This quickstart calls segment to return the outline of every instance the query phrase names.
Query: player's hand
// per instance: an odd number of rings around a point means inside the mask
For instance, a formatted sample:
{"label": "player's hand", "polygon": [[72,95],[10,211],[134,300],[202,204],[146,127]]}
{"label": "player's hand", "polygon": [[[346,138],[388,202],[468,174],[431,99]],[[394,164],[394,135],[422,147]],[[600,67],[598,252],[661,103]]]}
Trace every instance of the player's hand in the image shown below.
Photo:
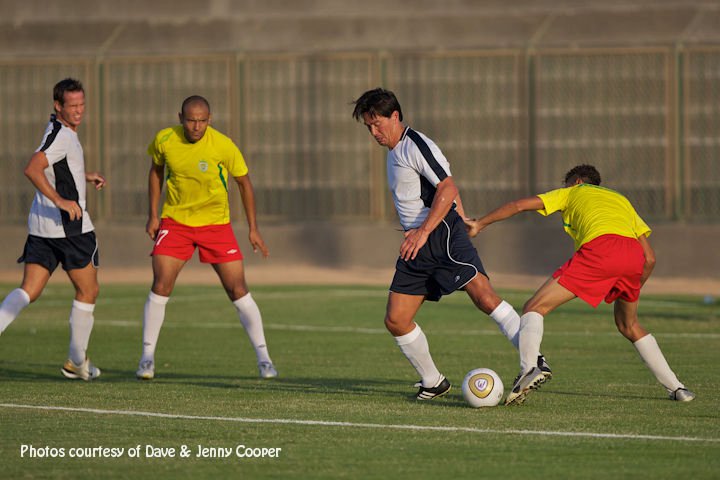
{"label": "player's hand", "polygon": [[71,221],[78,220],[82,218],[82,209],[77,202],[61,198],[61,199],[57,201],[56,206],[61,210],[67,212]]}
{"label": "player's hand", "polygon": [[251,230],[249,234],[249,241],[253,248],[253,252],[257,252],[259,249],[265,259],[269,256],[269,251],[263,240],[261,235],[260,235],[259,231],[255,230]]}
{"label": "player's hand", "polygon": [[106,179],[98,172],[87,172],[85,176],[86,176],[86,181],[94,184],[96,190],[101,190],[107,183]]}
{"label": "player's hand", "polygon": [[404,261],[415,259],[420,249],[424,246],[427,241],[428,235],[430,235],[423,230],[419,228],[409,230],[404,233],[405,239],[400,248],[400,256]]}
{"label": "player's hand", "polygon": [[485,225],[480,224],[477,220],[473,219],[465,218],[462,220],[464,221],[466,230],[470,238],[474,237],[481,231],[485,228]]}
{"label": "player's hand", "polygon": [[159,228],[160,222],[158,218],[153,217],[148,219],[146,226],[146,232],[154,242],[156,239]]}

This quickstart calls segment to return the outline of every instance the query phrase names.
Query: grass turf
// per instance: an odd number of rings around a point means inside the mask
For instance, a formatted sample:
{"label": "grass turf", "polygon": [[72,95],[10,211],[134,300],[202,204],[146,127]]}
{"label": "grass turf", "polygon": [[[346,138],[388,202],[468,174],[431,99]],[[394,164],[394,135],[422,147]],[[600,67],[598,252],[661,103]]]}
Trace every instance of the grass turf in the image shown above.
{"label": "grass turf", "polygon": [[[633,347],[615,331],[610,306],[593,309],[575,299],[546,318],[543,348],[556,377],[519,407],[467,408],[462,399],[459,385],[466,371],[484,366],[498,371],[508,389],[517,371],[517,355],[488,318],[476,310],[462,292],[422,307],[417,319],[427,334],[436,363],[455,386],[449,396],[426,403],[413,401],[415,374],[382,325],[387,290],[373,287],[257,287],[252,292],[264,315],[267,341],[281,377],[271,380],[258,380],[254,356],[233,308],[219,286],[178,287],[169,303],[156,357],[156,380],[142,383],[134,378],[141,347],[142,312],[147,286],[103,286],[88,354],[104,374],[92,383],[65,380],[59,372],[67,353],[70,286],[53,285],[0,336],[0,457],[3,478],[276,478],[473,478],[477,477],[528,478],[716,478],[720,469],[720,421],[713,388],[718,383],[718,305],[705,305],[699,297],[644,297],[640,303],[641,322],[655,335],[671,366],[699,398],[688,404],[672,403],[642,363]],[[97,447],[124,448],[120,458],[72,458],[70,448]],[[236,446],[282,448],[278,458],[238,458],[233,451]],[[63,449],[64,458],[33,458],[21,454],[22,445]],[[197,458],[198,445],[233,449],[230,458]],[[176,457],[147,457],[154,448],[176,448]],[[520,307],[528,292],[503,292],[506,299]],[[182,444],[192,451],[188,459],[177,456]],[[140,446],[139,458],[130,458],[129,449]],[[14,287],[6,284],[0,291],[6,293]]]}

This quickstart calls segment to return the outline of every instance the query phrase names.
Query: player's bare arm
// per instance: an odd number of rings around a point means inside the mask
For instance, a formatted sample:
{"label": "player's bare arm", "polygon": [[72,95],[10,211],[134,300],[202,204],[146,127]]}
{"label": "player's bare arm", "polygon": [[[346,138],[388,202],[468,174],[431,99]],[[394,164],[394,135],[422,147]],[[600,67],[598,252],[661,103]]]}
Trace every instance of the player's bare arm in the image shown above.
{"label": "player's bare arm", "polygon": [[434,199],[427,217],[420,227],[406,231],[404,240],[400,249],[400,255],[405,261],[416,258],[418,252],[426,242],[429,235],[440,223],[449,212],[454,200],[458,197],[458,190],[451,176],[447,177],[437,185]]}
{"label": "player's bare arm", "polygon": [[647,280],[650,276],[655,266],[656,262],[655,252],[651,246],[648,239],[646,235],[641,235],[638,239],[638,241],[642,247],[645,258],[645,262],[643,268],[643,272],[641,278],[641,285],[644,285]]}
{"label": "player's bare arm", "polygon": [[82,210],[77,202],[63,198],[50,183],[44,173],[44,171],[49,165],[48,159],[44,152],[40,151],[33,154],[24,171],[25,175],[37,189],[57,206],[61,210],[67,212],[71,221],[77,220],[82,217]]}
{"label": "player's bare arm", "polygon": [[106,186],[107,182],[105,178],[101,173],[97,172],[86,172],[85,176],[87,183],[93,183],[96,190],[100,190]]}
{"label": "player's bare arm", "polygon": [[470,237],[474,237],[487,226],[493,223],[507,219],[517,214],[525,211],[540,210],[544,208],[544,204],[541,198],[537,196],[533,196],[509,202],[478,219],[465,219],[466,229]]}
{"label": "player's bare arm", "polygon": [[164,175],[164,166],[153,163],[152,164],[149,171],[148,180],[148,197],[149,199],[148,220],[146,224],[146,231],[152,240],[155,240],[159,228],[160,222],[158,211],[160,197]]}
{"label": "player's bare arm", "polygon": [[260,251],[265,259],[269,256],[269,251],[263,240],[258,228],[256,218],[256,210],[254,192],[249,175],[245,175],[240,177],[234,177],[239,187],[249,229],[249,241],[253,248],[254,252]]}
{"label": "player's bare arm", "polygon": [[458,194],[454,201],[456,205],[456,211],[458,214],[462,219],[466,219],[466,215],[460,194]]}

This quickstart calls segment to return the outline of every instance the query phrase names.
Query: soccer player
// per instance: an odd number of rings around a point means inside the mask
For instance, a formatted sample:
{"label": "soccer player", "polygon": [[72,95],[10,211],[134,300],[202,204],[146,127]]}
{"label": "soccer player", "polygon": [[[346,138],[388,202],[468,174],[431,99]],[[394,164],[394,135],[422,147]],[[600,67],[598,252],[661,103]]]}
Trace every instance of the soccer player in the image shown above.
{"label": "soccer player", "polygon": [[[452,385],[437,368],[430,353],[427,339],[421,328],[413,319],[425,300],[434,301],[457,290],[465,290],[477,307],[492,318],[506,337],[518,348],[519,316],[512,306],[500,298],[492,288],[477,252],[464,229],[462,205],[447,160],[433,141],[423,134],[404,125],[401,107],[393,92],[380,88],[364,92],[355,102],[353,117],[363,122],[378,144],[388,148],[387,163],[388,182],[404,234],[388,299],[384,325],[394,337],[397,345],[421,377],[416,399],[429,400],[447,393]],[[539,353],[535,363],[550,378],[552,371]]]}
{"label": "soccer player", "polygon": [[[254,193],[243,156],[232,140],[210,126],[211,115],[209,102],[201,96],[191,96],[184,100],[179,115],[180,125],[164,129],[158,132],[148,149],[152,162],[149,172],[149,216],[145,230],[155,243],[152,253],[153,283],[144,308],[143,337],[143,351],[136,374],[137,378],[147,380],[154,378],[155,351],[167,304],[180,271],[198,247],[200,261],[212,265],[232,303],[255,351],[260,378],[272,378],[279,375],[268,353],[260,311],[249,291],[244,274],[243,257],[230,224],[228,193],[228,181],[231,176],[239,187],[249,229],[249,240],[254,250],[267,257],[269,253],[257,227]],[[158,214],[158,206],[164,177],[167,181],[166,197],[162,210],[162,220]]]}
{"label": "soccer player", "polygon": [[526,303],[521,317],[519,338],[520,372],[506,401],[506,405],[522,403],[528,394],[542,383],[543,375],[532,360],[539,351],[543,333],[544,316],[577,296],[595,308],[604,299],[606,303],[614,303],[614,316],[618,331],[634,345],[640,356],[659,382],[664,386],[672,400],[686,402],[693,400],[696,396],[680,382],[669,366],[655,339],[638,321],[638,301],[641,288],[649,277],[655,265],[655,254],[648,240],[651,230],[639,216],[629,201],[620,193],[600,186],[601,178],[596,168],[590,165],[578,165],[566,173],[563,188],[510,202],[479,219],[466,219],[468,232],[472,237],[492,223],[506,219],[524,211],[535,210],[545,216],[560,210],[565,231],[574,239],[576,253],[549,278]]}
{"label": "soccer player", "polygon": [[56,267],[61,263],[75,289],[75,295],[70,314],[70,342],[68,358],[61,371],[66,378],[89,381],[98,377],[102,371],[90,362],[86,353],[94,321],[93,313],[99,290],[97,278],[98,249],[94,228],[86,208],[86,182],[92,183],[98,191],[106,184],[105,178],[97,172],[86,172],[82,147],[78,138],[77,130],[83,120],[85,109],[85,95],[81,81],[68,78],[57,83],[53,88],[54,111],[46,128],[40,145],[27,164],[24,173],[36,189],[28,219],[28,235],[22,256],[18,259],[18,263],[24,262],[24,274],[21,286],[8,294],[0,307],[0,334],[4,331],[25,307],[39,298]]}

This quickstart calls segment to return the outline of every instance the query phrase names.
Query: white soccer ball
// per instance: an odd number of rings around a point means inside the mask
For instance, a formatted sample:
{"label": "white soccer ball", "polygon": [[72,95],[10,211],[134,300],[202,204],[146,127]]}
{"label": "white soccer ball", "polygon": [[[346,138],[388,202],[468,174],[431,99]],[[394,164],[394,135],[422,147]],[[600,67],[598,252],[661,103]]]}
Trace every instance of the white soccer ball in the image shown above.
{"label": "white soccer ball", "polygon": [[470,371],[465,377],[462,384],[462,393],[464,398],[470,406],[475,408],[496,406],[501,401],[504,391],[504,386],[502,381],[495,371],[487,368],[480,368]]}

